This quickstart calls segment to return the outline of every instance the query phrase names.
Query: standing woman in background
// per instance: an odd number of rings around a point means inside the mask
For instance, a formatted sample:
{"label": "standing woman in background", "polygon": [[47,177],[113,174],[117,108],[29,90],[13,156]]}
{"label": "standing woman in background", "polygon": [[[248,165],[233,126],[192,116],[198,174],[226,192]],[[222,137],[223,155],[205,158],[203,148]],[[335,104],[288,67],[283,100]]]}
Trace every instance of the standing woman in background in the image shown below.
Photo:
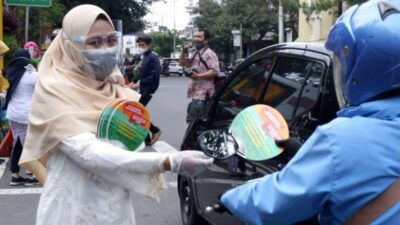
{"label": "standing woman in background", "polygon": [[25,49],[18,49],[13,60],[7,68],[6,71],[10,86],[7,92],[3,110],[7,110],[6,116],[9,121],[14,140],[12,153],[10,159],[11,164],[10,168],[12,173],[12,177],[10,183],[11,186],[25,185],[28,186],[34,185],[39,182],[33,177],[23,178],[20,174],[20,168],[18,164],[25,141],[28,124],[28,118],[31,105],[34,88],[37,78],[37,73],[31,62],[29,51]]}

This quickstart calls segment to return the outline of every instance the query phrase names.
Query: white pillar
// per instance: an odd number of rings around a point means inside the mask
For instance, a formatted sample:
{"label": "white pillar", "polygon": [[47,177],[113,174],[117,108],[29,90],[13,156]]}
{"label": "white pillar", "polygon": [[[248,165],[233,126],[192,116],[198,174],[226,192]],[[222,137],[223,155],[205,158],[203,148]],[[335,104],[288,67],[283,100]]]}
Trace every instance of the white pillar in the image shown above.
{"label": "white pillar", "polygon": [[283,31],[283,7],[282,0],[279,0],[278,15],[279,31],[279,43],[282,43],[283,41],[284,36]]}

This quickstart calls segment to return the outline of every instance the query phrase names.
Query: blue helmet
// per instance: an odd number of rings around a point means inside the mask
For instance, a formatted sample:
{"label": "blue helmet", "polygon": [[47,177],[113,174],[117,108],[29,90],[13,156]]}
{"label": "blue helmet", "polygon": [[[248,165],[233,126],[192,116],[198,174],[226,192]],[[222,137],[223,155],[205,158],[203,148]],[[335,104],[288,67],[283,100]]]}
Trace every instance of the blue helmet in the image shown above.
{"label": "blue helmet", "polygon": [[379,95],[400,88],[400,0],[372,0],[360,5],[353,6],[344,13],[337,21],[331,30],[326,43],[326,48],[334,52],[334,75],[337,92],[343,96],[347,104],[351,106],[358,105]]}

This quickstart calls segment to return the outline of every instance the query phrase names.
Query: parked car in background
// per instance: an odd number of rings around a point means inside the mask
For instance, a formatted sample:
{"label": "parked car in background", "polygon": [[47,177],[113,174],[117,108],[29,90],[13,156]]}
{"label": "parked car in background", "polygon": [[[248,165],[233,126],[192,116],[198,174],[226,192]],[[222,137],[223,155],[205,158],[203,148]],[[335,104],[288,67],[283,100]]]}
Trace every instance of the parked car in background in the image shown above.
{"label": "parked car in background", "polygon": [[[332,68],[332,54],[327,51],[322,43],[286,43],[265,48],[255,53],[239,64],[212,98],[206,119],[197,119],[190,123],[187,129],[180,150],[193,149],[200,149],[197,138],[203,132],[212,129],[227,129],[236,115],[242,110],[249,106],[256,104],[266,104],[275,108],[285,117],[290,129],[290,135],[304,141],[313,133],[317,126],[324,124],[336,117],[336,113],[339,109],[335,93]],[[182,221],[183,225],[203,225],[209,223],[215,225],[242,225],[244,224],[232,215],[227,213],[221,214],[215,212],[205,213],[205,208],[218,202],[219,196],[228,190],[249,181],[277,171],[281,170],[287,162],[286,158],[280,156],[266,161],[249,161],[235,155],[225,160],[218,160],[206,171],[191,179],[183,176],[178,176],[178,191],[179,195]],[[316,224],[316,220],[313,218],[303,224]]]}
{"label": "parked car in background", "polygon": [[183,70],[182,65],[181,67],[178,60],[170,60],[169,67],[169,74],[179,74],[177,75],[182,76],[183,74]]}

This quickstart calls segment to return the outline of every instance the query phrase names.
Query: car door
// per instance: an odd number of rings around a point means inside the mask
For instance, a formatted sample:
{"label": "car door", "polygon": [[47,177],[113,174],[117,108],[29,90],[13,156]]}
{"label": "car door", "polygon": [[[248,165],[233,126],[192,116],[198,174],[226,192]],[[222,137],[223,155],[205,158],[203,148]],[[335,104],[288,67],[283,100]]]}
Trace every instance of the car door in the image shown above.
{"label": "car door", "polygon": [[[269,73],[273,65],[274,59],[272,55],[265,55],[264,57],[253,60],[232,78],[227,83],[224,89],[214,99],[214,108],[209,112],[213,112],[209,116],[210,121],[206,129],[227,129],[235,116],[242,110],[259,102],[260,98],[263,94]],[[239,162],[237,157],[233,156],[225,160],[219,161],[215,161],[214,165],[205,172],[196,177],[195,184],[197,202],[200,209],[213,205],[218,201],[219,196],[229,189],[233,188],[236,184],[237,177],[241,175],[244,165]],[[204,216],[214,223],[219,225],[226,224],[232,225],[241,224],[237,219],[227,214],[220,214],[211,212]]]}

